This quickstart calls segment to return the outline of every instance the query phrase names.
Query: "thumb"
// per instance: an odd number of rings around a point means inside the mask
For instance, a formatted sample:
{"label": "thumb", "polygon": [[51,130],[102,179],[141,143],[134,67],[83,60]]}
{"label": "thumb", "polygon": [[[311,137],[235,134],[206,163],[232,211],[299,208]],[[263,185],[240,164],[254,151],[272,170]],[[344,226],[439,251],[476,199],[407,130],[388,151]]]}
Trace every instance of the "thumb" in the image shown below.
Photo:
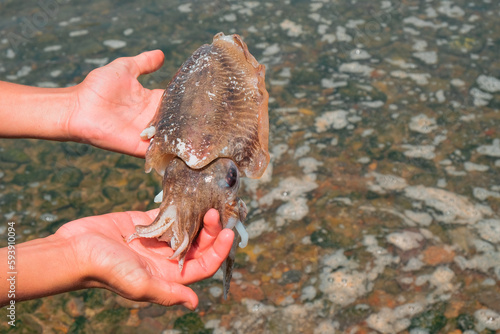
{"label": "thumb", "polygon": [[198,297],[193,290],[181,284],[172,282],[168,282],[156,277],[152,277],[149,286],[148,292],[145,297],[148,300],[155,303],[166,306],[170,306],[180,304],[193,311],[198,305]]}
{"label": "thumb", "polygon": [[147,74],[155,71],[159,69],[163,65],[164,59],[164,53],[160,50],[154,50],[145,52],[133,57],[129,57],[128,59],[135,63],[136,66],[133,66],[132,74],[136,77],[140,75]]}

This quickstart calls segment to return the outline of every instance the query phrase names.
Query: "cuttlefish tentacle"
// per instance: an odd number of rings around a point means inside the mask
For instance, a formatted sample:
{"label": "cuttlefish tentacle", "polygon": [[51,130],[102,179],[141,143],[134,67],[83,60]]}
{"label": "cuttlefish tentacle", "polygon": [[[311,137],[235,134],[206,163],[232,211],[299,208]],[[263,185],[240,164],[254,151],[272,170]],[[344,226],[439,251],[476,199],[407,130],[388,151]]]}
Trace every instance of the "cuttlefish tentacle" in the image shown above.
{"label": "cuttlefish tentacle", "polygon": [[147,226],[141,225],[135,226],[136,232],[127,239],[127,243],[128,243],[137,238],[143,237],[150,238],[155,237],[162,234],[166,232],[177,219],[176,207],[175,205],[171,205],[159,215],[152,224]]}
{"label": "cuttlefish tentacle", "polygon": [[248,242],[248,233],[245,228],[242,222],[239,220],[236,224],[236,230],[237,230],[239,235],[240,235],[241,240],[238,245],[239,245],[240,248],[244,248],[247,246]]}
{"label": "cuttlefish tentacle", "polygon": [[161,190],[154,198],[154,203],[161,203],[163,200],[163,190]]}
{"label": "cuttlefish tentacle", "polygon": [[150,125],[141,132],[140,137],[144,140],[148,140],[154,137],[155,133],[156,130],[154,125]]}
{"label": "cuttlefish tentacle", "polygon": [[185,251],[188,246],[189,242],[189,236],[186,230],[185,231],[184,229],[183,234],[182,242],[175,251],[173,255],[168,258],[170,259],[176,259],[181,253]]}
{"label": "cuttlefish tentacle", "polygon": [[[226,213],[228,213],[227,223],[224,228],[234,229],[235,227],[237,233],[241,237],[241,241],[238,246],[243,249],[248,243],[248,234],[242,222],[245,221],[247,213],[247,208],[244,202],[240,198],[236,198],[235,201],[226,204]],[[238,237],[236,235],[235,239]]]}
{"label": "cuttlefish tentacle", "polygon": [[246,204],[240,199],[238,197],[238,210],[240,219],[239,224],[236,224],[236,229],[238,232],[241,238],[241,242],[239,243],[239,247],[242,248],[246,247],[249,238],[248,233],[245,228],[242,222],[243,222],[247,219],[246,218],[248,211]]}
{"label": "cuttlefish tentacle", "polygon": [[224,227],[230,229],[236,228],[236,230],[241,238],[241,242],[238,244],[240,248],[244,248],[247,246],[248,242],[248,233],[245,228],[245,227],[241,221],[245,219],[238,219],[235,217],[229,217],[227,225]]}
{"label": "cuttlefish tentacle", "polygon": [[189,244],[189,236],[186,230],[184,230],[183,233],[183,241],[175,251],[174,254],[167,258],[170,260],[173,260],[178,258],[179,271],[182,272],[184,262],[186,254],[179,258],[178,257],[188,248]]}

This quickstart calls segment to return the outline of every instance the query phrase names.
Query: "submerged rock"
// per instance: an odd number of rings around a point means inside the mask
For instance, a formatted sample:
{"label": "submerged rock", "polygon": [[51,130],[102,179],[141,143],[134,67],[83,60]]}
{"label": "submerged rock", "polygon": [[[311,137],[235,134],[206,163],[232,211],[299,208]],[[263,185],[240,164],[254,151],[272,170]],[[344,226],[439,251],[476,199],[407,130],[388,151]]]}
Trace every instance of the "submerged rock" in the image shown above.
{"label": "submerged rock", "polygon": [[469,201],[466,197],[444,190],[436,188],[426,187],[420,185],[407,187],[404,192],[406,196],[415,200],[422,201],[429,207],[436,210],[433,214],[434,218],[442,222],[458,224],[472,224],[482,219],[483,213],[471,203]]}
{"label": "submerged rock", "polygon": [[176,319],[174,324],[174,328],[184,333],[198,333],[202,334],[211,332],[207,329],[206,329],[200,317],[197,313],[191,312],[193,313],[188,313]]}
{"label": "submerged rock", "polygon": [[411,322],[410,329],[423,329],[427,331],[427,333],[432,334],[439,333],[442,328],[446,325],[447,321],[446,317],[444,315],[442,310],[438,307],[439,308],[429,310],[424,312],[417,316],[412,319]]}
{"label": "submerged rock", "polygon": [[500,139],[494,139],[492,145],[483,145],[477,148],[478,153],[482,155],[485,155],[493,157],[500,157]]}
{"label": "submerged rock", "polygon": [[481,309],[476,311],[474,315],[477,321],[478,321],[478,325],[477,326],[480,331],[486,328],[490,330],[500,330],[500,314],[497,313],[489,309]]}
{"label": "submerged rock", "polygon": [[409,125],[410,130],[421,133],[426,134],[431,132],[437,128],[435,119],[427,117],[425,114],[419,114],[419,115],[412,117],[411,121]]}
{"label": "submerged rock", "polygon": [[478,222],[475,226],[478,230],[479,234],[483,239],[493,243],[500,244],[500,219],[485,219]]}
{"label": "submerged rock", "polygon": [[7,162],[23,164],[28,162],[31,160],[30,158],[23,150],[19,149],[9,148],[10,149],[6,149],[0,150],[0,162]]}
{"label": "submerged rock", "polygon": [[477,82],[480,88],[491,93],[500,92],[500,80],[494,77],[484,75],[480,75],[477,79]]}

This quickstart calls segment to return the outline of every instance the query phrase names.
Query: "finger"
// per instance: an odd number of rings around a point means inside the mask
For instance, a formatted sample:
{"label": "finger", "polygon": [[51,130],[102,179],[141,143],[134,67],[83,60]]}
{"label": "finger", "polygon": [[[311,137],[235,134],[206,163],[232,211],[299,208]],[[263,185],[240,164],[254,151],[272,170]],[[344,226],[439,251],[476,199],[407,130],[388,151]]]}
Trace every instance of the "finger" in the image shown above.
{"label": "finger", "polygon": [[166,306],[169,306],[181,304],[193,311],[198,306],[198,297],[193,290],[181,284],[166,281],[154,276],[150,282],[147,291],[145,295],[145,299],[158,304]]}
{"label": "finger", "polygon": [[[149,90],[149,95],[146,100],[147,104],[143,111],[139,114],[137,119],[134,124],[135,130],[137,132],[137,136],[133,138],[139,139],[141,133],[148,125],[151,121],[155,114],[158,106],[162,98],[164,90],[160,89]],[[135,140],[136,147],[131,150],[130,154],[136,157],[144,159],[148,148],[150,145],[150,139],[143,139],[141,140]]]}
{"label": "finger", "polygon": [[145,212],[151,220],[153,220],[158,216],[159,212],[160,209],[158,208],[154,209],[153,209]]}
{"label": "finger", "polygon": [[216,238],[219,233],[222,229],[219,218],[219,214],[217,210],[213,209],[211,209],[205,214],[204,219],[204,226],[202,232],[203,232],[207,235],[213,238]]}
{"label": "finger", "polygon": [[229,229],[224,229],[219,234],[212,247],[205,251],[201,257],[187,261],[184,265],[184,269],[181,275],[180,282],[185,284],[189,284],[209,277],[213,276],[224,260],[226,259],[230,252],[234,237],[234,232]]}
{"label": "finger", "polygon": [[142,140],[138,142],[137,145],[136,149],[130,154],[133,156],[139,158],[144,159],[150,142]]}
{"label": "finger", "polygon": [[132,73],[136,78],[140,75],[147,74],[155,71],[159,69],[163,65],[164,59],[164,53],[160,50],[155,50],[151,51],[144,52],[134,57],[128,58],[133,61],[136,65]]}
{"label": "finger", "polygon": [[135,229],[135,225],[150,225],[159,213],[159,209],[157,208],[158,209],[153,209],[145,212],[139,211],[129,211],[123,212],[128,218],[130,220],[131,224],[127,224],[131,226],[134,231]]}
{"label": "finger", "polygon": [[206,248],[210,247],[213,243],[222,229],[219,219],[218,211],[214,209],[210,209],[204,216],[204,225],[197,238],[193,243],[191,248],[188,253],[187,259],[196,258],[204,252]]}

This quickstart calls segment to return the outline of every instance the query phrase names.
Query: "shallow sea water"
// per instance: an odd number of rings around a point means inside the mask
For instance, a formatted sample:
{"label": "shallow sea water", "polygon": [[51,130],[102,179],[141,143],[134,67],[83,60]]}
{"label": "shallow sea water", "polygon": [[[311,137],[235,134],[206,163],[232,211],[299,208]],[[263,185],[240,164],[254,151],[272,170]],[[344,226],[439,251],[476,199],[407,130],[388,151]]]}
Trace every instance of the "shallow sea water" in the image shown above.
{"label": "shallow sea water", "polygon": [[[44,87],[63,87],[79,83],[91,70],[122,56],[132,56],[149,49],[162,49],[167,58],[160,72],[141,78],[145,86],[156,89],[169,80],[184,60],[199,46],[210,41],[217,31],[240,34],[257,60],[267,66],[266,81],[269,97],[271,163],[262,180],[244,180],[241,196],[250,209],[246,225],[251,237],[248,247],[238,250],[236,267],[228,300],[222,300],[221,274],[192,286],[201,299],[196,312],[128,301],[106,290],[83,290],[18,304],[18,329],[25,332],[70,333],[83,332],[210,333],[500,333],[500,61],[500,31],[497,26],[500,7],[497,1],[183,1],[95,1],[85,4],[74,1],[1,1],[0,6],[0,80]],[[160,189],[160,178],[143,172],[143,161],[80,144],[19,140],[0,140],[0,245],[5,245],[7,221],[16,221],[18,243],[51,234],[64,223],[82,217],[116,211],[145,210],[157,207],[151,200]],[[11,330],[5,319],[0,321],[0,332]]]}

